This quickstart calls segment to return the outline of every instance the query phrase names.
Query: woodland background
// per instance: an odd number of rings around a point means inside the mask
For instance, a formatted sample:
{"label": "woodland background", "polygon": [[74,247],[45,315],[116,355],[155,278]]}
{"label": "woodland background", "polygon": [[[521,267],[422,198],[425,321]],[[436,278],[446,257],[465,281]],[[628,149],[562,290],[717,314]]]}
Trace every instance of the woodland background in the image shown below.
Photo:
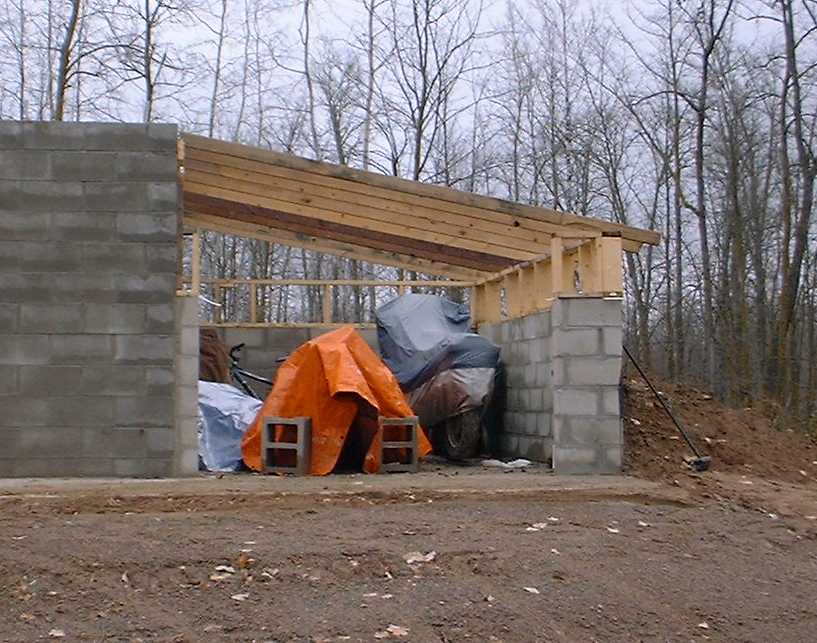
{"label": "woodland background", "polygon": [[[177,121],[184,130],[389,174],[655,229],[663,233],[662,245],[627,257],[627,342],[651,368],[671,378],[703,384],[734,405],[771,399],[783,423],[814,431],[817,424],[817,234],[813,216],[817,146],[817,0],[639,0],[596,3],[561,0],[333,0],[0,0],[0,119]],[[395,270],[259,242],[208,233],[205,245],[205,273],[212,276],[340,278],[397,277]],[[264,307],[267,320],[315,320],[321,299],[314,288],[283,289]],[[336,319],[370,320],[378,299],[373,289],[334,289]]]}

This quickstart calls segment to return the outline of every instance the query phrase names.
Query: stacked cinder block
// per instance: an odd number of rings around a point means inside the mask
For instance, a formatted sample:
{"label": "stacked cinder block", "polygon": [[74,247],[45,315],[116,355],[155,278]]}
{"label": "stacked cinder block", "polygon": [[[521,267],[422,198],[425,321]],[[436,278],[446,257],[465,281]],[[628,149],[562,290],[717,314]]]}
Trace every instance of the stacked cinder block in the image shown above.
{"label": "stacked cinder block", "polygon": [[480,327],[480,332],[500,346],[506,372],[505,411],[498,441],[502,455],[545,461],[551,457],[556,473],[615,473],[621,470],[623,441],[619,404],[619,385],[622,351],[622,300],[597,297],[562,297],[555,299],[550,311]]}
{"label": "stacked cinder block", "polygon": [[0,476],[163,476],[172,473],[176,437],[174,433],[175,280],[177,256],[178,199],[175,126],[68,123],[1,123],[0,128]]}
{"label": "stacked cinder block", "polygon": [[553,330],[551,340],[553,359],[552,379],[553,393],[553,430],[554,436],[553,459],[554,468],[557,473],[615,473],[620,471],[622,463],[623,436],[619,405],[619,390],[622,350],[622,307],[620,299],[588,298],[562,298],[555,301],[552,310]]}
{"label": "stacked cinder block", "polygon": [[502,455],[527,458],[536,461],[550,460],[552,443],[551,418],[552,405],[550,336],[551,332],[551,311],[545,311],[491,325],[483,325],[479,332],[500,347],[505,371],[505,390],[498,392],[504,411],[497,441],[497,445]]}

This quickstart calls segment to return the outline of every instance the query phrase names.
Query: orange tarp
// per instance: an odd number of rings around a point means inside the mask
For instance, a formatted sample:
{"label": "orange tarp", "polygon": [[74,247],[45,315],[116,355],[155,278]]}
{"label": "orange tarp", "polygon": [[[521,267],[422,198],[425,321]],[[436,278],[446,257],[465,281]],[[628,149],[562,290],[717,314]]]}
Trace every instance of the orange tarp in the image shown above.
{"label": "orange tarp", "polygon": [[[376,415],[393,418],[411,416],[413,413],[395,377],[353,327],[343,327],[304,344],[295,351],[278,370],[274,386],[253,424],[247,431],[242,441],[242,452],[245,463],[253,470],[261,471],[261,422],[263,417],[310,417],[312,424],[312,442],[311,473],[316,476],[330,473],[337,463],[348,437],[369,442],[364,448],[363,470],[369,474],[379,471],[381,435],[376,428]],[[431,445],[421,429],[418,435],[420,457],[431,453]],[[351,427],[361,435],[350,436]]]}

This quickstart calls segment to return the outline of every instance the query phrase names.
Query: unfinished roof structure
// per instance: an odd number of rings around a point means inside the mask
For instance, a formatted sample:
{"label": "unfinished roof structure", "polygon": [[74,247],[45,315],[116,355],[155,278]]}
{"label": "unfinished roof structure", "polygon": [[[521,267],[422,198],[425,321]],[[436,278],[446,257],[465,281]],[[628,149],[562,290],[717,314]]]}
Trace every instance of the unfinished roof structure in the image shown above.
{"label": "unfinished roof structure", "polygon": [[658,244],[658,233],[604,221],[392,177],[184,133],[179,146],[180,163],[183,167],[184,225],[238,235],[456,279],[481,280],[522,262],[536,261],[551,254],[554,239],[565,241],[559,247],[566,251],[601,237],[619,237],[624,251],[637,251],[642,244]]}

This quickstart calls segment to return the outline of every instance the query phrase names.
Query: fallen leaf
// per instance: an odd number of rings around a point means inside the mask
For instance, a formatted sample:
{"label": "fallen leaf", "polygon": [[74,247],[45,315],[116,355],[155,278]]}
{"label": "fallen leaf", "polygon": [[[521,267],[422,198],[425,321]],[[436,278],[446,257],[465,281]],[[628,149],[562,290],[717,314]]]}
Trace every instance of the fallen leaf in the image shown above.
{"label": "fallen leaf", "polygon": [[236,594],[231,596],[231,599],[238,601],[244,601],[249,597],[249,593],[244,593],[240,594]]}
{"label": "fallen leaf", "polygon": [[435,551],[428,552],[426,555],[416,551],[407,553],[404,557],[405,562],[410,565],[422,563],[431,562],[435,559],[437,555]]}
{"label": "fallen leaf", "polygon": [[236,573],[234,567],[227,565],[220,565],[215,568],[215,571],[220,572],[224,572],[228,574],[232,574]]}
{"label": "fallen leaf", "polygon": [[210,580],[216,582],[232,578],[233,577],[229,574],[211,574],[209,577]]}
{"label": "fallen leaf", "polygon": [[35,618],[33,614],[29,613],[21,613],[19,616],[20,619],[26,622],[31,622]]}
{"label": "fallen leaf", "polygon": [[64,630],[55,628],[49,631],[49,637],[52,638],[64,638],[65,634]]}
{"label": "fallen leaf", "polygon": [[391,636],[398,637],[404,637],[409,635],[409,629],[398,625],[391,624],[385,629]]}
{"label": "fallen leaf", "polygon": [[533,587],[523,587],[524,591],[534,594],[540,594],[540,592],[537,588]]}

